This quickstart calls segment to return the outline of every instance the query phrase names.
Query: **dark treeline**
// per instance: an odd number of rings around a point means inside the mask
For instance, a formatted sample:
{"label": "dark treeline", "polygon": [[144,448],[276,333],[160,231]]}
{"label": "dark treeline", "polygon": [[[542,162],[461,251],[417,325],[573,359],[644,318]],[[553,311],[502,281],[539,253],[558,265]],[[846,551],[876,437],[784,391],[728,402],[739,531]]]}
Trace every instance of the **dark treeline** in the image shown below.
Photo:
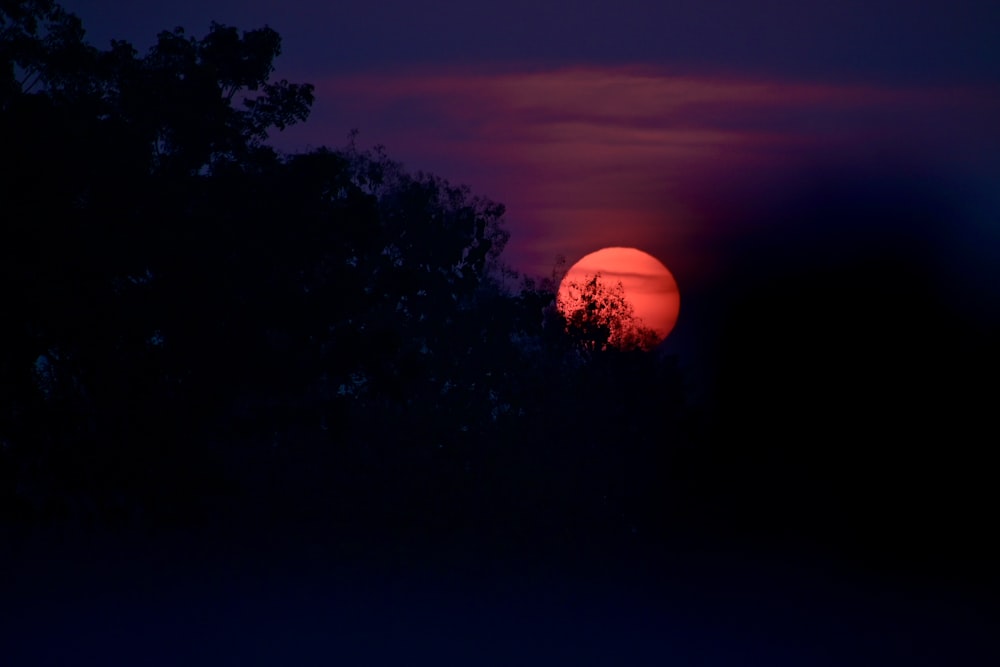
{"label": "dark treeline", "polygon": [[666,494],[667,456],[683,452],[686,435],[681,377],[673,359],[653,352],[609,350],[606,328],[570,329],[553,306],[555,282],[522,280],[516,289],[503,286],[504,208],[434,176],[408,173],[378,150],[341,149],[282,156],[266,144],[268,133],[306,119],[313,99],[311,86],[269,80],[281,41],[270,28],[242,32],[216,23],[199,39],[179,29],[163,33],[144,56],[122,41],[103,51],[87,44],[79,19],[44,1],[4,3],[0,15],[0,109],[3,325],[0,329],[0,506],[4,521],[17,525],[134,526],[244,520],[249,528],[319,522],[331,534],[495,537],[500,540],[628,536],[653,529]]}

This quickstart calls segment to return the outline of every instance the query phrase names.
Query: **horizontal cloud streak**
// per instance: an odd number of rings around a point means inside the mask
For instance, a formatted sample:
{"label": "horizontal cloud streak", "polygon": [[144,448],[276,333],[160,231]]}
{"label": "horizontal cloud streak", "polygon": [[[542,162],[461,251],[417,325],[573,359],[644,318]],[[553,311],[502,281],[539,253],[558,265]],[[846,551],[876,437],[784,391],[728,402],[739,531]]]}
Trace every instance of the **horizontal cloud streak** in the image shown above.
{"label": "horizontal cloud streak", "polygon": [[1000,139],[989,118],[994,111],[1000,114],[1000,99],[994,91],[964,88],[889,88],[679,75],[642,68],[577,67],[547,71],[507,72],[415,71],[335,77],[317,82],[319,101],[312,121],[279,138],[285,147],[342,143],[350,127],[360,128],[364,140],[386,145],[390,155],[403,159],[409,167],[431,170],[506,204],[513,235],[508,257],[515,267],[536,274],[547,274],[557,252],[573,259],[605,244],[649,248],[681,275],[711,270],[711,240],[724,232],[706,220],[720,201],[769,181],[777,187],[803,163],[819,156],[864,162],[901,150],[925,149],[934,158],[995,161]]}

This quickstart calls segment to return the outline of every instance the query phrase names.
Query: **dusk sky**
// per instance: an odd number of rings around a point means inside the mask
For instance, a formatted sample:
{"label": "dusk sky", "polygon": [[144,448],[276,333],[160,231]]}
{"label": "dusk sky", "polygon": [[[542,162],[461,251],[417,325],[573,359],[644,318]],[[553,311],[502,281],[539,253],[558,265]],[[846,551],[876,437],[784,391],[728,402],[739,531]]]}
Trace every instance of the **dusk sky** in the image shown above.
{"label": "dusk sky", "polygon": [[994,2],[933,3],[824,1],[759,3],[688,1],[663,3],[599,0],[566,6],[534,2],[322,3],[299,0],[185,0],[169,3],[137,3],[120,0],[71,0],[64,5],[82,18],[92,43],[105,48],[112,37],[128,39],[144,52],[159,31],[180,25],[200,37],[213,20],[247,30],[269,24],[284,37],[276,77],[316,84],[316,102],[308,122],[271,137],[273,145],[291,152],[323,146],[342,147],[354,128],[361,148],[379,145],[411,171],[429,171],[507,206],[507,223],[512,235],[505,257],[510,266],[529,275],[547,275],[560,254],[570,263],[603,246],[636,246],[656,255],[671,269],[683,291],[702,288],[723,275],[732,250],[767,227],[765,212],[817,174],[862,172],[917,182],[963,210],[944,240],[965,248],[997,240],[989,227],[1000,209],[994,184],[1000,171],[1000,6]]}

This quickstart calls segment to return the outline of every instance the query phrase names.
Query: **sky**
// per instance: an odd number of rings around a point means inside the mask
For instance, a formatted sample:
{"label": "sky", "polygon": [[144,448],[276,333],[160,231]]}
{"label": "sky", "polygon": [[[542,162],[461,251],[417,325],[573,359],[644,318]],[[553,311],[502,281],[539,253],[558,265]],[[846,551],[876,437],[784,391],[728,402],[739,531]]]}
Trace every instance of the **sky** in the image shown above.
{"label": "sky", "polygon": [[[273,145],[288,152],[345,145],[353,129],[362,148],[379,145],[411,171],[429,171],[505,205],[511,238],[504,261],[525,275],[546,276],[563,256],[569,264],[602,246],[636,246],[656,256],[672,271],[684,295],[707,291],[732,278],[736,259],[748,246],[778,248],[791,235],[839,236],[840,221],[803,214],[789,222],[789,202],[813,211],[835,198],[849,234],[869,234],[871,197],[897,198],[901,212],[930,208],[946,211],[933,226],[915,231],[948,253],[942,265],[958,279],[969,263],[991,264],[1000,240],[1000,56],[1000,4],[990,1],[912,3],[904,0],[844,0],[744,2],[729,0],[679,0],[671,3],[630,0],[582,0],[569,4],[516,0],[344,3],[292,0],[179,0],[169,3],[138,3],[127,0],[67,0],[63,5],[81,17],[95,46],[122,37],[145,51],[159,31],[180,25],[200,37],[214,21],[248,30],[268,24],[284,37],[275,78],[315,84],[317,99],[309,121],[272,136]],[[906,224],[887,233],[910,235]]]}

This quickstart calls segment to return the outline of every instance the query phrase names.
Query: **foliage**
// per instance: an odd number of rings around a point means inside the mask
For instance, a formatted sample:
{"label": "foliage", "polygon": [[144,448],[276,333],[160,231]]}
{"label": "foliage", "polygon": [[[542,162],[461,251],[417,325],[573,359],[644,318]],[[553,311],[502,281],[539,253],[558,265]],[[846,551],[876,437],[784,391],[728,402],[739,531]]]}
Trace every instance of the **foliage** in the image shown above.
{"label": "foliage", "polygon": [[93,51],[84,45],[82,24],[77,17],[67,12],[52,0],[5,0],[0,6],[0,65],[3,69],[0,73],[0,108],[6,108],[11,98],[20,93],[27,93],[38,87],[67,87],[74,70],[93,56]]}
{"label": "foliage", "polygon": [[244,158],[258,150],[272,128],[281,129],[306,119],[313,99],[313,85],[269,81],[281,43],[278,33],[267,27],[239,34],[236,29],[213,22],[205,38],[188,37],[182,28],[161,32],[151,50],[141,58],[129,43],[115,40],[106,52],[86,44],[81,21],[52,2],[23,0],[5,4],[0,14],[0,62],[6,62],[0,87],[0,109],[16,112],[16,104],[38,103],[41,95],[54,107],[107,127],[114,127],[122,140],[128,139],[146,153],[146,168],[192,173]]}
{"label": "foliage", "polygon": [[[501,256],[508,239],[503,206],[430,174],[409,173],[379,148],[364,152],[353,145],[282,157],[266,145],[267,132],[306,119],[312,86],[269,82],[281,40],[268,28],[244,32],[216,24],[199,40],[179,29],[163,33],[144,57],[122,41],[101,52],[85,43],[79,21],[50,2],[10,2],[0,5],[6,68],[0,116],[0,207],[0,278],[7,308],[0,342],[0,514],[35,521],[187,520],[217,507],[219,498],[237,494],[247,515],[286,508],[324,506],[332,521],[348,522],[347,507],[363,506],[386,525],[492,515],[497,521],[535,505],[549,505],[547,517],[506,526],[508,532],[600,515],[610,531],[635,518],[642,491],[622,484],[632,464],[657,471],[664,418],[678,410],[679,376],[671,365],[650,357],[597,364],[565,363],[574,339],[553,322],[554,280],[512,291],[503,285]],[[642,348],[641,339],[611,328],[602,342],[628,349]],[[631,417],[627,406],[653,403],[657,410]]]}
{"label": "foliage", "polygon": [[659,338],[655,331],[643,326],[641,319],[637,317],[631,304],[627,299],[621,281],[611,286],[597,273],[581,282],[570,281],[558,295],[558,307],[566,321],[567,331],[586,353],[602,352],[611,349],[623,351],[652,350],[659,342]]}

